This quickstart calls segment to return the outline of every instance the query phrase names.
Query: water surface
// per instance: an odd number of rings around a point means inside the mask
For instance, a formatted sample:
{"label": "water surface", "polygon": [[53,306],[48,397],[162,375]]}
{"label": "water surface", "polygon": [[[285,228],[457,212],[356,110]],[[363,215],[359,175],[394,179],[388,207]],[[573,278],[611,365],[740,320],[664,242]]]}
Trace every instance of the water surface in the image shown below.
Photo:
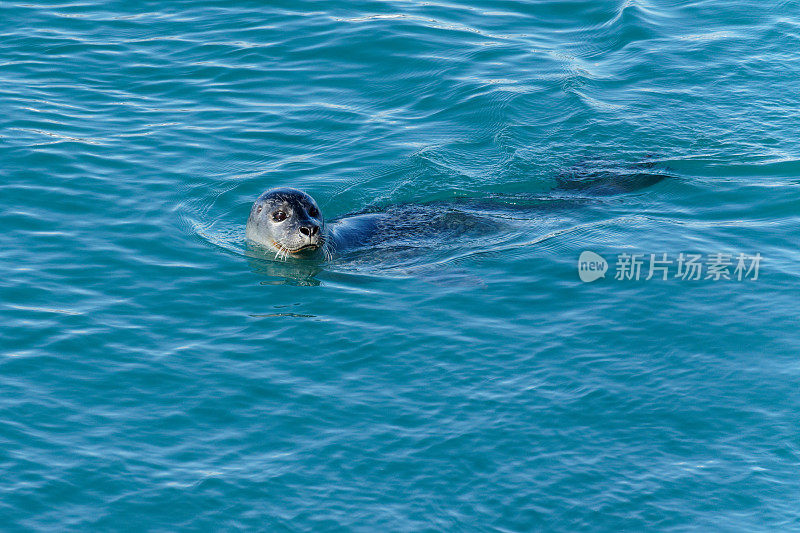
{"label": "water surface", "polygon": [[[797,238],[800,215],[800,5],[796,2],[697,2],[331,1],[19,2],[0,3],[0,144],[2,207],[0,211],[0,522],[6,530],[469,530],[684,530],[767,531],[800,529],[800,427]],[[265,188],[295,186],[313,195],[329,218],[401,205],[457,205],[465,199],[496,199],[502,206],[478,218],[502,223],[485,231],[408,240],[306,269],[249,256],[242,235],[251,203]],[[614,280],[613,272],[590,284],[578,279],[577,259],[587,249],[612,263],[619,254],[762,254],[758,280]],[[520,205],[520,198],[547,198],[562,175],[597,168],[619,171],[645,159],[670,178],[648,188],[565,206]]]}

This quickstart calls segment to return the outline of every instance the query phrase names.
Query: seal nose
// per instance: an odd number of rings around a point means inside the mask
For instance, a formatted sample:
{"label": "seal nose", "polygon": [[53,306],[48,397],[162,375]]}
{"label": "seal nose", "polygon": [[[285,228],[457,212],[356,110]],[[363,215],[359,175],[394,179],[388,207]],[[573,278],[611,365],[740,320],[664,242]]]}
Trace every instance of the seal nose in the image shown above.
{"label": "seal nose", "polygon": [[310,225],[312,226],[303,226],[299,228],[300,233],[307,237],[310,237],[316,235],[319,231],[319,226],[315,225]]}

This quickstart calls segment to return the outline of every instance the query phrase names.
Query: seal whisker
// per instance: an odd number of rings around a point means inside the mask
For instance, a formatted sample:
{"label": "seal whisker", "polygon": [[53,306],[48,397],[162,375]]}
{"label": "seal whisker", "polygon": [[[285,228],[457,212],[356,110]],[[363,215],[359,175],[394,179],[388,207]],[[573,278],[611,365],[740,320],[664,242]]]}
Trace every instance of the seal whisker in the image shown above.
{"label": "seal whisker", "polygon": [[337,242],[333,239],[327,239],[325,250],[326,254],[326,258],[328,261],[332,261],[335,254],[337,250]]}

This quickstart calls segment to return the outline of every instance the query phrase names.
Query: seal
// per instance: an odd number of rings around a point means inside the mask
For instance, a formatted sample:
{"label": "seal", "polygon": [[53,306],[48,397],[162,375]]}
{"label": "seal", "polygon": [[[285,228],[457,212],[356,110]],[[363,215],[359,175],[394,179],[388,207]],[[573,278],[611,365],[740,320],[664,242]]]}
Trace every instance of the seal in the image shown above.
{"label": "seal", "polygon": [[326,242],[325,221],[314,199],[302,191],[291,188],[275,188],[267,191],[260,195],[253,205],[246,226],[246,239],[275,253],[275,259],[285,260],[288,256],[310,258],[321,255],[328,256],[326,252]]}
{"label": "seal", "polygon": [[305,192],[287,187],[271,189],[261,194],[253,204],[246,226],[246,239],[274,254],[276,260],[286,261],[287,257],[330,260],[353,251],[401,249],[426,247],[440,249],[466,240],[488,243],[494,236],[513,232],[512,220],[522,220],[536,212],[551,212],[555,209],[569,209],[585,204],[587,199],[627,193],[648,187],[664,179],[666,175],[647,172],[621,172],[598,170],[590,172],[575,172],[558,178],[555,188],[551,192],[482,198],[468,198],[437,201],[419,204],[403,204],[385,207],[379,212],[365,212],[350,214],[326,223],[315,200]]}

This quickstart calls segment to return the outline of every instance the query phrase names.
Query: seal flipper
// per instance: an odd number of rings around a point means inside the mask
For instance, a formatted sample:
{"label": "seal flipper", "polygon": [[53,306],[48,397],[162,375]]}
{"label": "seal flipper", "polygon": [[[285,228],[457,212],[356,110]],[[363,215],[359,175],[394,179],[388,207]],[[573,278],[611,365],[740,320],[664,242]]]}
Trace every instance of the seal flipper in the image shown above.
{"label": "seal flipper", "polygon": [[604,196],[629,193],[655,185],[667,177],[661,174],[649,173],[621,174],[605,173],[565,177],[560,175],[557,179],[557,185],[555,191],[586,193],[591,195]]}
{"label": "seal flipper", "polygon": [[636,169],[600,169],[586,170],[580,169],[562,174],[556,178],[556,187],[552,190],[561,192],[582,193],[597,196],[607,196],[634,192],[654,185],[667,178],[667,175],[649,171],[655,167],[655,163],[648,161],[635,164]]}

